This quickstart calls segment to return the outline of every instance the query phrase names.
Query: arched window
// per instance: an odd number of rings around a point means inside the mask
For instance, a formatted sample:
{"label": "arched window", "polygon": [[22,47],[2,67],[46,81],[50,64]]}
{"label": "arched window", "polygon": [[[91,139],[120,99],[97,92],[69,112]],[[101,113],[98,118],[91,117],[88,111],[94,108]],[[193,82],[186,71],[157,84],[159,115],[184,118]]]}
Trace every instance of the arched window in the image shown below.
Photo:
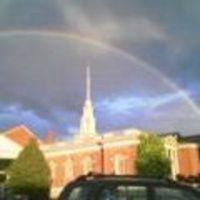
{"label": "arched window", "polygon": [[121,155],[115,155],[114,158],[113,163],[114,173],[118,175],[122,174],[126,174],[126,160],[125,156]]}
{"label": "arched window", "polygon": [[72,159],[70,158],[68,158],[65,163],[65,178],[68,179],[73,179],[74,175],[74,164]]}
{"label": "arched window", "polygon": [[88,173],[93,171],[93,162],[91,157],[86,157],[83,161],[83,172],[84,174],[88,174]]}

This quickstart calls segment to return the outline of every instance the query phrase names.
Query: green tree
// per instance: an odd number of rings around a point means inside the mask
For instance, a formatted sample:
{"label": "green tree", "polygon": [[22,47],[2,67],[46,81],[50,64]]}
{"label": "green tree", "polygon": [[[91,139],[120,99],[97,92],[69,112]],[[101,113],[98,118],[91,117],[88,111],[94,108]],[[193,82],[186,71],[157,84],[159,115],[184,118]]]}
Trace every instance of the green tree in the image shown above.
{"label": "green tree", "polygon": [[161,137],[155,134],[144,134],[140,136],[140,143],[138,147],[138,158],[136,162],[136,166],[138,174],[138,175],[150,177],[162,178],[167,177],[170,175],[171,169],[171,165],[170,161],[167,157],[163,140]]}
{"label": "green tree", "polygon": [[48,199],[51,180],[50,179],[50,170],[42,152],[40,150],[36,141],[32,140],[29,145],[27,145],[10,167],[8,171],[8,176],[9,178],[7,182],[7,186],[11,188],[15,194],[27,195],[28,196],[30,200],[43,200]]}

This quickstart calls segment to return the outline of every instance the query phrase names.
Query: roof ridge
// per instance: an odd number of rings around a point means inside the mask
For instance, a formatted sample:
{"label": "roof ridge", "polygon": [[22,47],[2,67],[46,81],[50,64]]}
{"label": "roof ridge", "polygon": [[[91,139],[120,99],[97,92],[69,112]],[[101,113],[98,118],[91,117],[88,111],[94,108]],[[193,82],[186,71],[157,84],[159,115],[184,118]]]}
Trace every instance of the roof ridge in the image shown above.
{"label": "roof ridge", "polygon": [[31,136],[36,137],[36,136],[28,127],[23,124],[20,125],[15,127],[14,127],[4,132],[3,135],[8,135],[17,130],[23,129],[21,130],[23,130]]}

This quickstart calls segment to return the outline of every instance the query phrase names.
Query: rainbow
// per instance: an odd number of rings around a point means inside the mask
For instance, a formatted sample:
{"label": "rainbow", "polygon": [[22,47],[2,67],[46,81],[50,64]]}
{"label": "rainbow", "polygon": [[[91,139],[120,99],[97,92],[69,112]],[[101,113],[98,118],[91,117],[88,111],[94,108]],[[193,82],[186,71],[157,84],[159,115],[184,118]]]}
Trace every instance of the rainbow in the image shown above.
{"label": "rainbow", "polygon": [[184,98],[188,104],[189,104],[196,114],[200,115],[200,109],[193,101],[185,91],[180,88],[172,81],[157,69],[127,52],[121,49],[109,44],[102,41],[99,39],[86,36],[88,35],[83,35],[72,33],[58,31],[42,30],[8,30],[6,31],[0,31],[0,38],[3,37],[9,37],[18,36],[16,37],[25,36],[33,36],[46,37],[50,37],[59,38],[67,40],[73,40],[78,41],[101,48],[114,53],[117,55],[121,56],[126,59],[133,63],[137,62],[139,64],[148,71],[154,74],[160,78],[161,78],[164,83],[174,90],[179,93],[180,97]]}

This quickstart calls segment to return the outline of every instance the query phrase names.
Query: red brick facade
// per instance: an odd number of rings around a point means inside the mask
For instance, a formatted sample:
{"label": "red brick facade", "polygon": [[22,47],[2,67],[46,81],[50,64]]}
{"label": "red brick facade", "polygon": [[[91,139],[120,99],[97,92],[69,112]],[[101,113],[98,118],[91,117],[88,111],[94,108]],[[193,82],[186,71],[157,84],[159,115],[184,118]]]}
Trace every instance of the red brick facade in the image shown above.
{"label": "red brick facade", "polygon": [[178,153],[179,164],[180,168],[180,172],[179,173],[186,176],[195,176],[199,174],[200,172],[200,152],[199,148],[197,144],[183,144],[179,146]]}

